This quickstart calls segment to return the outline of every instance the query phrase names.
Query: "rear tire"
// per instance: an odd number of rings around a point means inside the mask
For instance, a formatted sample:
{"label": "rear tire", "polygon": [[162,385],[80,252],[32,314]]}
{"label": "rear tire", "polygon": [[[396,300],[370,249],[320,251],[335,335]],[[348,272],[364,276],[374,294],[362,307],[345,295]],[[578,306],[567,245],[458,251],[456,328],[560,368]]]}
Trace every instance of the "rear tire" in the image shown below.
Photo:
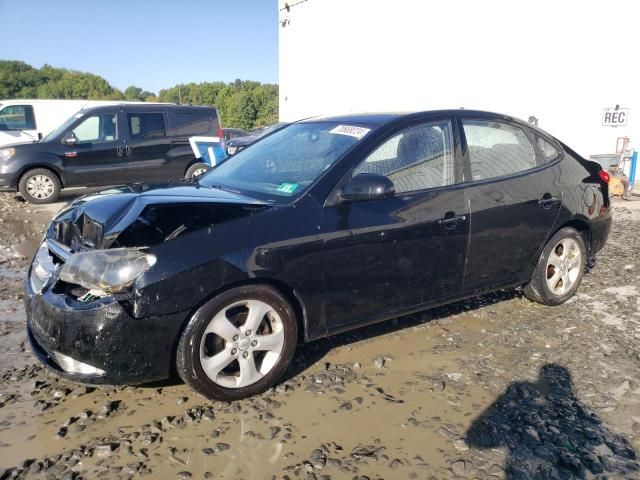
{"label": "rear tire", "polygon": [[188,168],[185,174],[185,179],[189,179],[197,177],[205,173],[210,169],[209,165],[200,162],[192,165]]}
{"label": "rear tire", "polygon": [[19,182],[18,189],[24,199],[33,204],[43,204],[55,202],[58,198],[61,188],[61,184],[57,175],[50,170],[42,168],[37,168],[28,171],[22,175]]}
{"label": "rear tire", "polygon": [[524,288],[524,296],[532,301],[545,305],[560,305],[572,297],[579,286],[585,271],[587,256],[587,250],[583,237],[575,228],[566,227],[561,229],[548,241],[543,250],[530,282]]}
{"label": "rear tire", "polygon": [[297,344],[297,321],[294,309],[275,289],[266,285],[249,285],[231,289],[218,295],[199,308],[191,318],[182,334],[177,347],[176,364],[178,374],[185,383],[207,398],[229,401],[241,399],[263,392],[275,384],[289,366]]}

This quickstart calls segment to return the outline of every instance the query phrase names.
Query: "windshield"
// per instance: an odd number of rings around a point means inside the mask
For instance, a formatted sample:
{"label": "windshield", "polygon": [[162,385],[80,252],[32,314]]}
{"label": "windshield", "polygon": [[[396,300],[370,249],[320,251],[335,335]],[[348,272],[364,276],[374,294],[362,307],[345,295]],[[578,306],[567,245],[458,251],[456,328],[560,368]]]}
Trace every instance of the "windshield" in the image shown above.
{"label": "windshield", "polygon": [[299,196],[326,170],[338,159],[369,132],[370,128],[359,125],[346,125],[333,122],[308,122],[293,124],[274,133],[248,148],[238,153],[201,177],[198,182],[201,186],[227,189],[251,196],[274,201]]}
{"label": "windshield", "polygon": [[41,141],[46,142],[53,140],[60,135],[75,121],[82,116],[82,113],[76,113],[70,117],[63,123],[58,127],[45,136]]}
{"label": "windshield", "polygon": [[262,130],[258,132],[256,132],[258,137],[261,137],[266,135],[272,132],[282,128],[288,124],[284,123],[280,122],[282,123],[277,123],[265,128]]}

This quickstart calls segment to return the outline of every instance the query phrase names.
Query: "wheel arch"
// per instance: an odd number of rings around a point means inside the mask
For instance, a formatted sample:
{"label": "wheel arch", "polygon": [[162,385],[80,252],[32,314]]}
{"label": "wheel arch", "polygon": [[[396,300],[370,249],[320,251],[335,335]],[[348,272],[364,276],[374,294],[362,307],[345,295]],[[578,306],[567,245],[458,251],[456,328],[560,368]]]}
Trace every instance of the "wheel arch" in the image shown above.
{"label": "wheel arch", "polygon": [[545,247],[555,234],[563,228],[570,227],[574,228],[579,232],[583,239],[587,248],[587,264],[590,264],[589,260],[592,255],[592,241],[591,226],[588,219],[578,216],[574,217],[556,225],[554,227],[549,233],[540,247],[530,265],[526,278],[528,279],[533,273],[536,267],[538,261]]}
{"label": "wheel arch", "polygon": [[175,355],[178,343],[181,336],[189,321],[198,309],[215,297],[231,289],[249,285],[267,285],[272,287],[290,303],[294,310],[298,327],[298,337],[297,344],[305,343],[305,333],[307,330],[307,317],[303,302],[295,290],[285,283],[276,279],[265,277],[258,278],[249,278],[236,281],[228,284],[212,292],[190,310],[188,314],[185,318],[179,330],[174,343],[173,354],[174,358],[172,362],[175,366]]}
{"label": "wheel arch", "polygon": [[190,161],[189,159],[188,163],[187,163],[183,173],[183,176],[186,176],[187,171],[194,165],[198,163],[206,163],[202,161],[202,159],[193,157]]}
{"label": "wheel arch", "polygon": [[552,233],[549,237],[550,240],[560,229],[568,227],[571,227],[578,231],[582,237],[587,247],[587,257],[591,256],[592,248],[592,231],[591,226],[588,220],[584,218],[578,216],[571,219],[558,226]]}
{"label": "wheel arch", "polygon": [[64,178],[61,172],[55,167],[49,163],[40,162],[36,163],[30,164],[21,169],[20,173],[17,177],[16,189],[19,189],[20,182],[25,174],[32,170],[39,169],[45,169],[51,171],[57,177],[60,182],[61,188],[65,188],[65,183]]}

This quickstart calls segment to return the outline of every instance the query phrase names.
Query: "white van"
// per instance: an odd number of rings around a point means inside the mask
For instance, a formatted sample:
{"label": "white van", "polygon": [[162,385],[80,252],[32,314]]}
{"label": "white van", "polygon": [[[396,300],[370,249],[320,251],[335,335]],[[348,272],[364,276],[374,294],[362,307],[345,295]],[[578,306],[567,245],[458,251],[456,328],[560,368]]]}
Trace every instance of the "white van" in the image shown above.
{"label": "white van", "polygon": [[34,142],[45,136],[59,126],[66,120],[81,109],[112,104],[136,103],[138,102],[78,100],[11,99],[13,100],[0,100],[0,147],[11,144]]}

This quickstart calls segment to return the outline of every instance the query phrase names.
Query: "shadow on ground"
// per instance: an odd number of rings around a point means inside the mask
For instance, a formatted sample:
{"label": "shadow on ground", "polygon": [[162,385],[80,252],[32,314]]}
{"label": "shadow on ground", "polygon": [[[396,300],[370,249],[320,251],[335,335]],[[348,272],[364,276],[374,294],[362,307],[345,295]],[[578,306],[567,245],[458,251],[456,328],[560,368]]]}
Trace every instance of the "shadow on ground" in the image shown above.
{"label": "shadow on ground", "polygon": [[506,479],[539,479],[590,478],[592,474],[604,478],[640,478],[640,465],[636,460],[636,452],[624,437],[610,430],[595,413],[590,411],[576,398],[570,372],[559,364],[548,364],[541,367],[538,380],[534,383],[528,382],[515,382],[509,385],[503,394],[484,412],[477,418],[467,432],[467,442],[471,447],[486,449],[505,447],[507,451]]}

